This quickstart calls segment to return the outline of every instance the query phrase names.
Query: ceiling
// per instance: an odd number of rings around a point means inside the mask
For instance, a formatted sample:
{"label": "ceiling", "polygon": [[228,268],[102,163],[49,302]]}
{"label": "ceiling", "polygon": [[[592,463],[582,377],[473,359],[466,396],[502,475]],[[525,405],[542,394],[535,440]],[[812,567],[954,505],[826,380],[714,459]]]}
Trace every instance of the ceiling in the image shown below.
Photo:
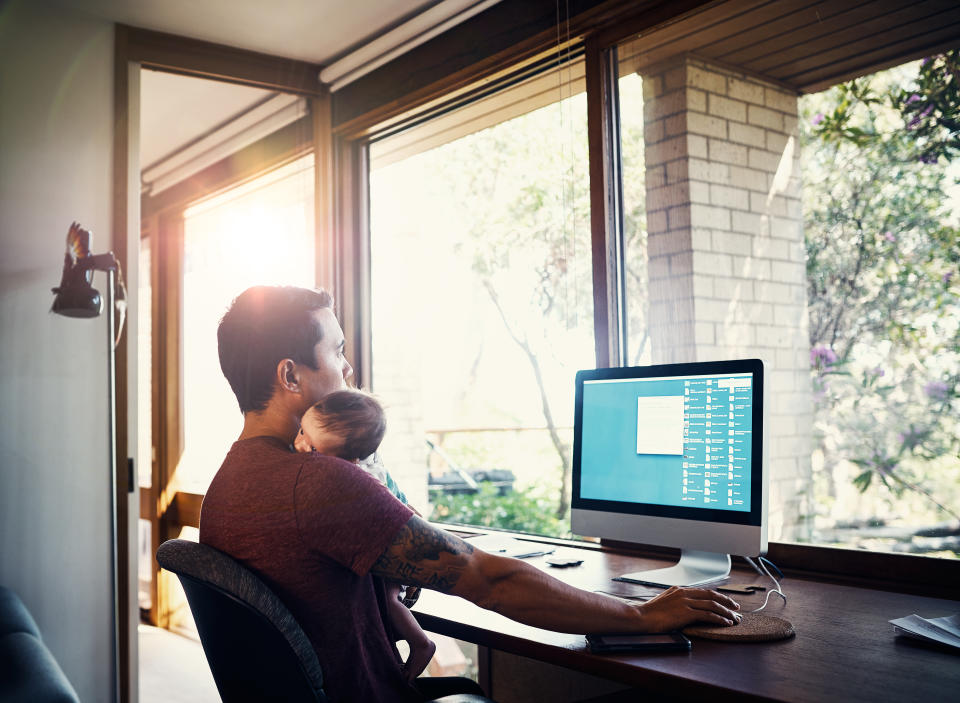
{"label": "ceiling", "polygon": [[348,3],[337,0],[45,0],[49,4],[70,9],[110,21],[273,55],[323,64],[357,46],[363,44],[399,23],[436,4],[438,0],[352,0]]}
{"label": "ceiling", "polygon": [[[325,0],[143,0],[42,0],[48,4],[114,22],[273,55],[325,65],[435,4],[437,0]],[[271,95],[270,91],[202,79],[146,70],[141,73],[141,166],[146,167],[177,151],[218,126],[249,109]]]}

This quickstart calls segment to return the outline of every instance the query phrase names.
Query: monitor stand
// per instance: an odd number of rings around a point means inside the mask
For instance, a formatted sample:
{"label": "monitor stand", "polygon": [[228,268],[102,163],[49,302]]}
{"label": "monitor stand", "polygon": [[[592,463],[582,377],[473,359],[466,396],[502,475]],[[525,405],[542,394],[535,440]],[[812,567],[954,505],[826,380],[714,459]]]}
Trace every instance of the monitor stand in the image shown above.
{"label": "monitor stand", "polygon": [[729,554],[686,550],[682,550],[679,562],[671,567],[630,573],[619,576],[614,580],[657,586],[697,586],[726,578],[730,574],[731,562]]}

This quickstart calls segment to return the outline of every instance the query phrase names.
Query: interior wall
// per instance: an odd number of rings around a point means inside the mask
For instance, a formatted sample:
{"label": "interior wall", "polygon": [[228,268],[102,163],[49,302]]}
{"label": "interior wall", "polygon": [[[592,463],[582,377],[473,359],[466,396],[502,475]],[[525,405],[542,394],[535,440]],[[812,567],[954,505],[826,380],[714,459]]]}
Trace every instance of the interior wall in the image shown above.
{"label": "interior wall", "polygon": [[[76,219],[94,232],[93,249],[96,254],[110,247],[113,98],[113,25],[23,0],[11,0],[0,8],[0,352],[0,582],[16,590],[31,611],[48,645],[82,700],[97,701],[112,699],[112,590],[110,573],[105,318],[80,320],[51,315],[52,287],[59,283],[67,228]],[[96,273],[95,286],[103,292],[105,275]]]}

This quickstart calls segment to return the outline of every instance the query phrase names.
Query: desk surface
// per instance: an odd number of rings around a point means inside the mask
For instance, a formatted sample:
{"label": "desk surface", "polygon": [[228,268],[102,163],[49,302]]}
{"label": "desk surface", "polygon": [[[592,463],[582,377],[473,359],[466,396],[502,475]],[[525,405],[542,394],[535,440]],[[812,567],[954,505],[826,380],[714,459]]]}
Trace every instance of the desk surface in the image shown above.
{"label": "desk surface", "polygon": [[[765,612],[791,621],[797,634],[789,640],[769,643],[727,643],[692,638],[694,648],[688,653],[593,655],[587,649],[583,636],[551,632],[523,625],[452,596],[425,591],[413,610],[424,629],[509,653],[542,661],[652,691],[668,691],[674,696],[801,701],[839,700],[852,701],[954,701],[960,688],[960,653],[936,649],[894,635],[890,619],[915,613],[924,617],[938,617],[960,612],[960,601],[915,596],[788,577],[783,584],[788,603],[773,595]],[[594,550],[560,547],[557,552],[573,552],[585,562],[580,566],[557,570],[545,565],[545,556],[528,559],[530,563],[571,584],[589,591],[611,588],[613,575],[663,566],[663,562]],[[748,570],[735,570],[730,582],[765,584],[769,580]],[[763,594],[746,596],[734,595],[745,612],[762,604]]]}

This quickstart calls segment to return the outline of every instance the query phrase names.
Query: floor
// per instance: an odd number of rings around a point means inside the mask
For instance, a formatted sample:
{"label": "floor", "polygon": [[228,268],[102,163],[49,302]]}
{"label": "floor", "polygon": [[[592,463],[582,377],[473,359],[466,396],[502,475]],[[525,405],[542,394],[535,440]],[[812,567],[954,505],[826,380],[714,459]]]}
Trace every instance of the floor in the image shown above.
{"label": "floor", "polygon": [[198,640],[162,629],[139,624],[139,703],[219,703],[220,699],[201,646]]}

